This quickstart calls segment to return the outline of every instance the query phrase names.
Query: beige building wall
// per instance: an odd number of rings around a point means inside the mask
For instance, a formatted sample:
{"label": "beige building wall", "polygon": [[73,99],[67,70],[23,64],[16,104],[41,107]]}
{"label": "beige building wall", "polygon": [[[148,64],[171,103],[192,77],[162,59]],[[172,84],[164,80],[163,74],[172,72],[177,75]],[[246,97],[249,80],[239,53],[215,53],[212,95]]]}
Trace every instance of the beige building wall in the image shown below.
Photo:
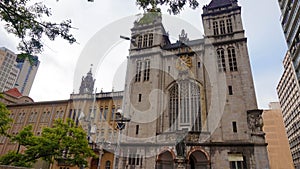
{"label": "beige building wall", "polygon": [[263,129],[266,134],[266,141],[268,144],[267,148],[270,166],[271,169],[294,169],[292,158],[288,141],[283,121],[280,105],[278,102],[274,102],[269,104],[270,108],[269,110],[264,110],[263,115],[264,125]]}
{"label": "beige building wall", "polygon": [[17,55],[8,49],[3,47],[1,47],[0,50],[0,92],[6,91],[7,90],[13,88],[19,72],[18,71],[16,68],[16,61]]}

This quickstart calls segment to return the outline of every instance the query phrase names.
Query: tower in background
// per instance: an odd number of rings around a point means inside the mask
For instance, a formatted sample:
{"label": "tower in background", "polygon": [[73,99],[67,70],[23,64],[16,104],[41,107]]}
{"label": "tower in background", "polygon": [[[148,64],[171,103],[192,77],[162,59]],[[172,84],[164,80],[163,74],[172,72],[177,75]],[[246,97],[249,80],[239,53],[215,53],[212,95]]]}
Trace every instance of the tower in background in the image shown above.
{"label": "tower in background", "polygon": [[40,63],[37,56],[31,56],[30,60],[30,62],[28,58],[18,58],[16,59],[17,63],[17,67],[19,70],[18,78],[17,78],[15,86],[22,94],[24,96],[28,96],[29,94],[33,83]]}
{"label": "tower in background", "polygon": [[81,83],[79,90],[79,94],[91,94],[93,93],[95,80],[93,77],[92,72],[92,67],[85,77],[83,75]]}

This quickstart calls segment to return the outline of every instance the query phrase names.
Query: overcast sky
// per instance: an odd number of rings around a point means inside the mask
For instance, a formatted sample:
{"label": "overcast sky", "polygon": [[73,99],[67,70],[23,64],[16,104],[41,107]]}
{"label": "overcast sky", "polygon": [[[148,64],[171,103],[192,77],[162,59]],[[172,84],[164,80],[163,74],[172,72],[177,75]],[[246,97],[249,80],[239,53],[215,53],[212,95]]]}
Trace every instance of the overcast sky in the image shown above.
{"label": "overcast sky", "polygon": [[[90,64],[94,64],[93,68],[93,72],[96,77],[96,83],[97,91],[111,91],[113,86],[117,90],[122,90],[122,86],[118,86],[118,81],[124,79],[124,70],[129,44],[127,41],[121,40],[114,44],[109,51],[105,53],[105,59],[100,61],[105,64],[89,63],[89,56],[84,56],[85,52],[91,45],[94,37],[101,37],[101,33],[104,29],[125,18],[143,12],[136,7],[134,0],[94,0],[93,4],[85,0],[61,0],[57,2],[54,0],[45,0],[44,3],[51,7],[53,15],[51,20],[58,21],[65,19],[72,19],[72,25],[78,29],[72,31],[79,44],[70,45],[65,41],[58,39],[53,42],[44,38],[45,51],[39,56],[41,63],[32,88],[30,95],[35,101],[45,101],[67,99],[72,92],[78,92],[78,84],[81,80],[81,77],[89,71]],[[278,101],[276,91],[276,87],[283,71],[282,61],[287,49],[280,24],[280,14],[277,0],[239,0],[239,5],[242,5],[242,16],[244,27],[248,41],[248,50],[249,52],[259,108],[268,108],[268,102]],[[201,31],[202,29],[201,14],[203,5],[208,4],[211,0],[200,0],[201,6],[196,10],[185,10],[177,17],[189,23]],[[18,52],[16,48],[18,41],[13,35],[7,34],[2,25],[0,28],[0,45],[8,48],[17,53]],[[124,27],[124,36],[130,35],[130,27]],[[177,37],[179,33],[170,36]],[[173,28],[166,27],[167,31]],[[120,37],[117,33],[116,37]],[[104,44],[96,44],[102,46]]]}

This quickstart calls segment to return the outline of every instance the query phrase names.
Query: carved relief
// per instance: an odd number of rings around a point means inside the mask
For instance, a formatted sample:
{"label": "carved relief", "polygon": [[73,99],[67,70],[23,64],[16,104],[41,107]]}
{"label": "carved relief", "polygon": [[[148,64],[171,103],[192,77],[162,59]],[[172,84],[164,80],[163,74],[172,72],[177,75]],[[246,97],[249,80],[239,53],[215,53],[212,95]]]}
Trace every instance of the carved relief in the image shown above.
{"label": "carved relief", "polygon": [[247,111],[247,120],[249,129],[251,129],[251,132],[255,134],[259,134],[263,133],[263,129],[262,131],[263,126],[262,111],[263,110],[251,110]]}

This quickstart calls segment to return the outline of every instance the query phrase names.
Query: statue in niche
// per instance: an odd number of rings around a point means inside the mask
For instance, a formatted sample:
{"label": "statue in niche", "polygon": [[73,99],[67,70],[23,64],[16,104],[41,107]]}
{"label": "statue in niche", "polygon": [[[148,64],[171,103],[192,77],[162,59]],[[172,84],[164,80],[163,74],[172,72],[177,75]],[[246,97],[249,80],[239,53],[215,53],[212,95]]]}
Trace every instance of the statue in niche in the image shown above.
{"label": "statue in niche", "polygon": [[252,133],[262,133],[263,131],[263,121],[262,116],[260,112],[248,112],[248,117],[247,115],[249,129],[251,129]]}
{"label": "statue in niche", "polygon": [[182,157],[186,156],[185,155],[185,147],[186,147],[184,139],[182,139],[177,142],[176,143],[176,148],[177,156]]}

